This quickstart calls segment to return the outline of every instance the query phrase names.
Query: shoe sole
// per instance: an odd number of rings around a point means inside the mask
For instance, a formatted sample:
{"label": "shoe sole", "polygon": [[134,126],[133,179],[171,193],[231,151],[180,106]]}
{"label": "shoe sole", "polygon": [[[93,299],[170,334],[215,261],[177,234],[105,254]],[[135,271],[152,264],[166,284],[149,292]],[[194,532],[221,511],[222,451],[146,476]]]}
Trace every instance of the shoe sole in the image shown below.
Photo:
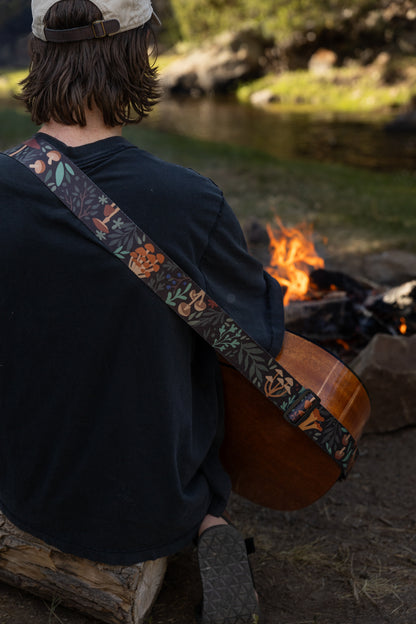
{"label": "shoe sole", "polygon": [[203,598],[201,624],[255,624],[259,622],[259,608],[247,555],[245,543],[240,533],[233,527],[229,525],[220,525],[207,529],[200,537],[198,543],[198,559],[203,591]]}

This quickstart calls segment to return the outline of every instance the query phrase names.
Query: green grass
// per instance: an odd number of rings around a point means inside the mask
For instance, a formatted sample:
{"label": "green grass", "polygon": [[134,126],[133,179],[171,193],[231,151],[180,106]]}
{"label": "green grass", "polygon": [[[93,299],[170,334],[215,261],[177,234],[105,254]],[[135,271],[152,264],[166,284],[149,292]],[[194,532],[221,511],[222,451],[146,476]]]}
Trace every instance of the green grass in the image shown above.
{"label": "green grass", "polygon": [[385,83],[380,69],[375,67],[366,68],[358,67],[343,67],[330,69],[325,75],[318,75],[306,70],[287,72],[278,75],[270,74],[248,84],[240,86],[237,92],[237,96],[240,101],[245,103],[249,101],[253,93],[266,89],[274,95],[280,108],[285,107],[312,110],[324,109],[328,111],[345,112],[369,112],[389,109],[406,105],[416,93],[416,72],[409,71],[409,76],[392,84]]}
{"label": "green grass", "polygon": [[32,122],[29,115],[23,111],[22,107],[16,102],[8,102],[8,107],[3,109],[0,105],[0,150],[4,150],[18,143],[22,140],[30,136],[38,130]]}
{"label": "green grass", "polygon": [[[318,242],[327,238],[326,255],[366,253],[389,248],[403,248],[416,253],[416,175],[411,173],[380,173],[340,165],[307,161],[290,161],[282,160],[248,149],[194,139],[150,129],[144,126],[125,128],[124,135],[135,144],[163,158],[194,169],[211,178],[223,189],[228,200],[242,223],[253,216],[267,223],[277,214],[285,225],[292,226],[303,221],[313,224]],[[27,115],[19,108],[0,110],[0,148],[5,149],[37,131]]]}
{"label": "green grass", "polygon": [[368,171],[342,165],[305,161],[290,161],[280,160],[262,153],[238,147],[193,139],[139,127],[126,129],[125,136],[135,143],[164,158],[195,169],[214,180],[222,189],[241,222],[255,216],[263,222],[268,222],[278,215],[286,225],[295,225],[303,221],[313,224],[318,240],[328,239],[328,253],[363,253],[395,247],[404,248],[416,252],[416,176],[411,173],[384,173]]}
{"label": "green grass", "polygon": [[18,93],[20,88],[19,85],[20,81],[24,79],[27,74],[27,68],[22,70],[0,70],[0,99],[10,98],[10,96]]}

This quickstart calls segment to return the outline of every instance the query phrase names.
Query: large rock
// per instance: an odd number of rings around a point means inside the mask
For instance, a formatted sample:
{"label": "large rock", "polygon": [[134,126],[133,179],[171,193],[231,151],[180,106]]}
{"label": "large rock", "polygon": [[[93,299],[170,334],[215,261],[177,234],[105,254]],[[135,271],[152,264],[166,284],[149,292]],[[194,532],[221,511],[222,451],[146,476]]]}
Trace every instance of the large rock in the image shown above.
{"label": "large rock", "polygon": [[312,73],[316,75],[321,76],[329,74],[337,62],[337,55],[334,51],[323,48],[319,48],[310,58],[308,64],[308,68]]}
{"label": "large rock", "polygon": [[410,425],[416,425],[416,335],[408,337],[404,336],[393,336],[385,334],[377,334],[351,365],[366,387],[370,397],[372,408],[371,417],[365,429],[365,433],[392,431]]}
{"label": "large rock", "polygon": [[262,107],[270,104],[275,103],[280,101],[280,97],[276,94],[274,94],[270,89],[266,88],[259,91],[253,92],[250,96],[250,103],[254,106]]}
{"label": "large rock", "polygon": [[372,254],[365,257],[363,263],[363,272],[367,278],[379,284],[386,285],[396,285],[416,278],[416,255],[410,252],[399,250],[389,250],[381,253]]}
{"label": "large rock", "polygon": [[161,84],[167,92],[176,93],[201,94],[227,91],[234,84],[240,80],[257,76],[261,73],[265,50],[270,44],[255,30],[246,30],[236,33],[224,33],[187,56],[171,63],[168,67],[164,69],[161,78]]}

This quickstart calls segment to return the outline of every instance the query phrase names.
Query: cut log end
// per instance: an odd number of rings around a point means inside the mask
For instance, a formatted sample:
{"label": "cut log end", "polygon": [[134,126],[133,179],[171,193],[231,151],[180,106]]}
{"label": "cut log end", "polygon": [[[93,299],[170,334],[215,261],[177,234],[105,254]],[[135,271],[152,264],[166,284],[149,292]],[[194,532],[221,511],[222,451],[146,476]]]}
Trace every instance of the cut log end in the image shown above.
{"label": "cut log end", "polygon": [[24,532],[16,527],[0,512],[0,580],[7,583],[49,600],[59,600],[59,604],[79,611],[109,624],[141,624],[150,610],[160,591],[167,565],[167,557],[128,566],[116,566],[99,563],[67,554]]}

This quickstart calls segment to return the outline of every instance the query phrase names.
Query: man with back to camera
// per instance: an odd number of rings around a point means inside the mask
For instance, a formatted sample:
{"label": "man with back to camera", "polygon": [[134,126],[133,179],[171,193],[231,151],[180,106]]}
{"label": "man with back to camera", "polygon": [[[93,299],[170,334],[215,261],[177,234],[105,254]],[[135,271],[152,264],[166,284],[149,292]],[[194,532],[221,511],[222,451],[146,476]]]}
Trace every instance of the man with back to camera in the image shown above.
{"label": "man with back to camera", "polygon": [[[20,528],[69,553],[108,564],[128,565],[173,554],[196,539],[203,590],[202,624],[241,624],[252,622],[259,608],[242,536],[223,516],[230,493],[230,481],[219,460],[223,426],[223,402],[219,367],[214,350],[100,245],[94,235],[24,166],[5,155],[0,155],[0,415],[2,427],[0,462],[0,506],[5,515]],[[48,142],[53,149],[66,155],[102,189],[104,202],[109,197],[258,342],[272,354],[278,354],[284,336],[281,288],[248,253],[238,222],[216,185],[193,171],[162,161],[122,138],[122,126],[142,121],[159,98],[156,71],[148,59],[154,15],[150,0],[32,0],[33,19],[30,74],[23,82],[21,98],[41,131],[34,137]],[[110,231],[118,228],[115,216]]]}

